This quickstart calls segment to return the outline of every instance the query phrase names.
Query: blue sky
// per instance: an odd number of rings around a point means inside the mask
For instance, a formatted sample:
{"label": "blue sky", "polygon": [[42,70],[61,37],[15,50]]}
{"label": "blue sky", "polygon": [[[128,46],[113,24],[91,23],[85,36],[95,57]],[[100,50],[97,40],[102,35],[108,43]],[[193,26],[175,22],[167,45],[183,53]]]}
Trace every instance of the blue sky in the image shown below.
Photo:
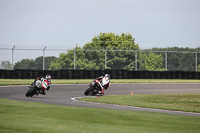
{"label": "blue sky", "polygon": [[[99,34],[101,32],[113,32],[117,34],[126,33],[130,33],[135,38],[135,42],[139,44],[139,47],[143,49],[155,47],[171,47],[175,46],[180,47],[188,47],[195,48],[200,47],[200,0],[0,0],[0,45],[19,46],[61,46],[69,48],[75,47],[76,45],[83,46],[86,42],[90,42],[94,36]],[[0,56],[3,57],[3,52],[1,52]]]}

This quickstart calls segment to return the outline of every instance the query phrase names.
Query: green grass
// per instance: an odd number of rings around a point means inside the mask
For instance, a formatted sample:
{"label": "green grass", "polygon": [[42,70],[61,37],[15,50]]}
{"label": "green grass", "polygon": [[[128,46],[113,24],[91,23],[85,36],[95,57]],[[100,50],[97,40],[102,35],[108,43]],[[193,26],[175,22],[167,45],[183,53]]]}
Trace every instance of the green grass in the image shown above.
{"label": "green grass", "polygon": [[160,109],[175,110],[179,111],[196,112],[200,112],[200,93],[197,93],[193,94],[143,94],[123,95],[112,95],[101,97],[90,97],[82,98],[81,100],[93,102],[107,103],[111,104],[115,104],[132,106],[143,107]]}
{"label": "green grass", "polygon": [[111,82],[114,83],[200,83],[200,80],[190,79],[111,79]]}
{"label": "green grass", "polygon": [[[0,86],[9,85],[29,85],[35,80],[33,79],[0,79]],[[60,79],[52,79],[52,84],[87,84],[91,82],[93,80],[91,79],[64,79],[66,80]]]}
{"label": "green grass", "polygon": [[[200,83],[200,80],[193,80],[177,79],[110,79],[111,83]],[[33,79],[0,79],[0,86],[9,85],[29,85],[35,80]],[[93,81],[91,80],[93,79],[52,79],[52,84],[88,84]]]}
{"label": "green grass", "polygon": [[35,80],[31,79],[0,79],[0,86],[9,85],[29,85]]}
{"label": "green grass", "polygon": [[128,132],[135,133],[171,133],[171,132],[175,133],[177,132],[186,133],[190,132],[195,133],[199,133],[200,127],[200,117],[185,116],[181,116],[165,114],[145,112],[141,112],[125,111],[105,109],[90,108],[76,107],[56,105],[52,105],[41,103],[36,103],[19,101],[0,99],[0,132],[3,133],[65,133],[63,132],[72,133],[111,133],[124,133]]}

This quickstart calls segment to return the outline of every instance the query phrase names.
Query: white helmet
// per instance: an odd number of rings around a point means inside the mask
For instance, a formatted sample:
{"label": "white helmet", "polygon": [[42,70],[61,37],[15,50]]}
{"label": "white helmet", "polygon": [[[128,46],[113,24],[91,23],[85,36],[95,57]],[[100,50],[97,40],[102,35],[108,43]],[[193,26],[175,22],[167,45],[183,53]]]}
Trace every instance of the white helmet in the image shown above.
{"label": "white helmet", "polygon": [[49,74],[47,74],[45,78],[47,79],[51,79],[51,75]]}

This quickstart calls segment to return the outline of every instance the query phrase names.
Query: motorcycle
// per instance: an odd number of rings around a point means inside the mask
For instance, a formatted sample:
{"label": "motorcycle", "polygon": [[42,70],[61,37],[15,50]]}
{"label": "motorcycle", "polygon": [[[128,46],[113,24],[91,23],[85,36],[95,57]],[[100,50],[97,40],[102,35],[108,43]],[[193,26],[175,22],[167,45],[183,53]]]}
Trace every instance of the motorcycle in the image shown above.
{"label": "motorcycle", "polygon": [[105,88],[108,88],[110,82],[109,79],[106,79],[105,76],[102,80],[102,84],[99,79],[94,79],[92,82],[85,91],[84,94],[86,95],[95,96],[99,96],[97,95],[103,96],[104,94],[104,87],[102,86],[108,86]]}
{"label": "motorcycle", "polygon": [[51,83],[50,79],[47,79],[41,78],[41,80],[37,80],[32,83],[30,87],[29,85],[29,89],[25,95],[27,96],[25,97],[33,97],[31,96],[41,94],[45,95],[46,94],[46,90],[49,90],[50,88]]}

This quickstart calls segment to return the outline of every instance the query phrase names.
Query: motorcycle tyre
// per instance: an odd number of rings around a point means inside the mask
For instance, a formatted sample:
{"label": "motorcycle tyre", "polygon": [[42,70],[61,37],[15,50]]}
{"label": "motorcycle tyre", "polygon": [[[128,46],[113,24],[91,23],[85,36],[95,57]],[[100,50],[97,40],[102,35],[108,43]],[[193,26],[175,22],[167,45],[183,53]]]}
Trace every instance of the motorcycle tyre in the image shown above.
{"label": "motorcycle tyre", "polygon": [[31,87],[28,91],[27,90],[26,97],[31,97],[36,94],[37,90],[37,88],[36,87]]}
{"label": "motorcycle tyre", "polygon": [[92,90],[93,92],[94,87],[93,89],[93,86],[89,86],[87,90],[86,88],[86,91],[84,93],[85,95],[89,95]]}

